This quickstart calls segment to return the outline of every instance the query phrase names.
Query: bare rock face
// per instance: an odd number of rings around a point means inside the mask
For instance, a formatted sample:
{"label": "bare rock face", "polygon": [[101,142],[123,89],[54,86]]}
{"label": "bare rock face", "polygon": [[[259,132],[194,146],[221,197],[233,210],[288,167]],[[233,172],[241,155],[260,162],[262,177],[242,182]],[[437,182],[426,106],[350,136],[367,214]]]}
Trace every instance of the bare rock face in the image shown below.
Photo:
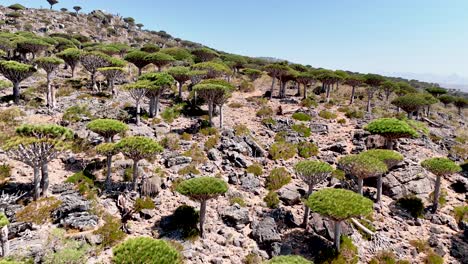
{"label": "bare rock face", "polygon": [[252,231],[251,235],[254,240],[258,243],[264,245],[269,244],[275,242],[280,242],[281,240],[281,236],[279,232],[278,231],[277,226],[275,220],[271,217],[265,217],[263,220],[257,221],[252,222]]}
{"label": "bare rock face", "polygon": [[60,220],[60,225],[64,227],[82,230],[83,231],[90,230],[97,226],[98,222],[98,217],[87,212],[75,212],[77,213],[72,213],[67,216],[67,217]]}
{"label": "bare rock face", "polygon": [[242,208],[239,204],[235,204],[227,208],[224,208],[220,213],[220,215],[222,219],[227,226],[235,227],[241,225],[245,225],[249,223],[250,223],[249,210],[246,208]]}
{"label": "bare rock face", "polygon": [[97,226],[99,218],[95,215],[90,214],[88,211],[90,208],[90,202],[86,200],[83,196],[73,191],[67,191],[57,198],[62,201],[62,205],[53,212],[54,221],[61,226],[68,228],[78,229],[83,231],[92,229]]}
{"label": "bare rock face", "polygon": [[433,183],[424,170],[420,166],[412,165],[408,165],[408,166],[396,169],[390,172],[390,173],[383,177],[383,193],[395,199],[401,198],[403,196],[412,194],[424,197],[428,197],[429,193],[433,191]]}

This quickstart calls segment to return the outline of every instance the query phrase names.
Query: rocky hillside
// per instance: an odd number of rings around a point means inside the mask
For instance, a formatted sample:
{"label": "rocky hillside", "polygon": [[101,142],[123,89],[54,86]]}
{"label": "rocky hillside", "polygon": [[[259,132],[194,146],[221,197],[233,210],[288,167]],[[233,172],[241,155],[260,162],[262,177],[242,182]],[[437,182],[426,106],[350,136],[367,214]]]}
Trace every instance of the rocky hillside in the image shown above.
{"label": "rocky hillside", "polygon": [[[141,31],[133,20],[94,11],[88,14],[34,9],[14,9],[0,6],[0,164],[0,221],[3,263],[125,263],[125,257],[148,257],[147,263],[262,263],[281,255],[297,255],[316,263],[468,263],[468,187],[467,160],[468,139],[465,98],[444,98],[445,91],[410,86],[407,82],[394,82],[381,76],[352,74],[348,72],[317,69],[290,63],[276,63],[203,49],[201,45],[175,38],[164,32]],[[59,60],[48,85],[43,57],[63,58],[63,39],[69,39],[79,56],[75,77],[71,77],[70,64]],[[359,191],[359,178],[363,178],[362,203],[344,206],[353,199],[333,200],[331,208],[313,199],[328,189]],[[21,95],[16,105],[12,96],[13,81],[5,70],[14,61],[32,73],[19,84]],[[171,258],[148,253],[166,251],[146,242],[140,247],[121,244],[139,237],[150,237],[172,250]],[[141,77],[129,54],[141,49],[149,55]],[[94,87],[86,61],[92,54],[105,62],[96,75]],[[399,156],[392,165],[369,154],[372,149],[382,149]],[[377,131],[370,129],[369,123],[386,120],[391,119],[396,125]],[[26,49],[24,44],[31,39],[48,43],[46,48],[38,50]],[[337,220],[342,220],[340,252],[334,244]],[[441,175],[439,202],[436,212],[433,206],[437,175]],[[444,168],[425,165],[433,157],[444,157]],[[378,175],[382,175],[382,198],[378,201]],[[207,175],[209,184],[189,185]],[[298,164],[305,161],[320,161],[301,169]],[[305,209],[311,207],[307,225],[303,225]],[[55,105],[47,95],[49,90],[55,93]],[[108,46],[127,47],[114,53]],[[110,71],[118,71],[118,78],[110,78]],[[190,55],[180,60],[177,55],[186,52]],[[174,47],[180,48],[177,54],[167,50]],[[207,197],[205,218],[202,204]],[[307,184],[306,177],[313,178],[314,184]],[[102,119],[112,119],[111,126]],[[203,235],[200,224],[204,218]]]}

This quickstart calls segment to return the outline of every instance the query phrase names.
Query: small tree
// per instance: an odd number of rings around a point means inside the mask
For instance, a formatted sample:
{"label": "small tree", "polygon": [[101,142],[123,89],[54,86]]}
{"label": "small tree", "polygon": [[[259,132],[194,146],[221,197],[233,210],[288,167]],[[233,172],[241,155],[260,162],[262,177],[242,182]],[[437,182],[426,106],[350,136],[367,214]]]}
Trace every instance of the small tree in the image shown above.
{"label": "small tree", "polygon": [[148,61],[156,66],[158,70],[158,72],[161,72],[162,68],[167,65],[168,65],[176,60],[171,56],[165,53],[159,52],[154,52],[156,53],[149,54],[146,58]]}
{"label": "small tree", "polygon": [[214,104],[218,106],[219,108],[219,127],[223,129],[223,108],[224,104],[228,101],[229,98],[231,98],[232,92],[236,89],[233,85],[226,81],[222,80],[217,80],[211,79],[213,80],[206,80],[205,83],[209,83],[219,85],[221,85],[225,87],[225,92],[215,99]]}
{"label": "small tree", "polygon": [[111,89],[111,92],[114,97],[116,95],[115,84],[115,80],[121,78],[125,75],[125,70],[121,67],[105,67],[103,68],[98,68],[98,70],[106,79],[108,83],[109,89]]}
{"label": "small tree", "polygon": [[[41,196],[46,196],[47,194],[49,182],[48,175],[48,163],[52,160],[58,157],[59,153],[68,148],[67,140],[68,141],[73,139],[73,133],[70,129],[55,125],[23,125],[16,129],[16,136],[8,140],[4,147],[7,152],[9,157],[32,167],[34,171],[33,187],[33,197],[35,201]],[[38,174],[41,170],[42,177]]]}
{"label": "small tree", "polygon": [[142,69],[149,64],[150,64],[150,61],[146,58],[150,54],[144,51],[135,50],[128,53],[124,58],[127,61],[135,65],[138,69],[138,75],[139,77],[142,73]]}
{"label": "small tree", "polygon": [[382,118],[371,121],[367,126],[363,128],[368,131],[372,134],[378,134],[386,139],[386,145],[387,149],[393,149],[394,141],[400,138],[417,137],[418,133],[406,122],[395,118]]}
{"label": "small tree", "polygon": [[107,143],[113,142],[113,137],[118,134],[124,132],[128,130],[128,126],[122,122],[117,120],[111,119],[97,119],[92,121],[87,124],[87,128],[95,133],[96,133],[103,137]]}
{"label": "small tree", "polygon": [[399,87],[395,82],[388,80],[382,83],[382,88],[385,94],[385,98],[388,103],[389,98],[392,93],[392,92],[396,92],[399,88]]}
{"label": "small tree", "polygon": [[53,46],[42,39],[36,38],[24,38],[16,41],[16,45],[17,45],[16,51],[23,55],[25,59],[28,53],[31,53],[33,59],[41,52],[46,50],[52,47]]}
{"label": "small tree", "polygon": [[341,77],[335,73],[331,71],[326,70],[326,71],[321,72],[317,75],[317,79],[322,83],[322,86],[324,86],[326,90],[326,101],[329,102],[330,98],[331,86],[335,83],[341,79]]}
{"label": "small tree", "polygon": [[75,48],[68,48],[59,53],[56,54],[56,56],[64,60],[66,64],[70,67],[71,71],[71,78],[74,78],[76,66],[79,64],[81,56],[81,52],[79,49]]}
{"label": "small tree", "polygon": [[215,103],[223,97],[230,91],[230,87],[223,84],[217,80],[211,81],[213,80],[206,80],[201,82],[193,87],[194,92],[195,92],[206,101],[208,105],[209,119],[210,126],[213,126],[212,117],[213,119],[213,111]]}
{"label": "small tree", "polygon": [[341,223],[349,218],[361,216],[370,214],[372,212],[373,202],[367,198],[348,190],[326,188],[328,189],[323,189],[316,192],[311,195],[306,202],[306,204],[312,211],[320,214],[323,216],[328,218],[334,222],[334,244],[337,252],[341,251],[340,250]]}
{"label": "small tree", "polygon": [[39,58],[34,61],[36,65],[41,68],[46,72],[47,84],[47,106],[50,108],[55,108],[56,105],[55,100],[55,92],[52,85],[51,84],[51,80],[52,76],[56,71],[59,66],[65,62],[61,59],[53,57],[42,57],[40,58]]}
{"label": "small tree", "polygon": [[166,54],[167,54],[171,56],[176,60],[183,63],[185,65],[189,65],[193,63],[193,56],[188,49],[180,47],[172,47],[168,48],[164,48],[159,51]]}
{"label": "small tree", "polygon": [[216,78],[224,76],[222,75],[227,75],[231,72],[229,68],[225,64],[214,62],[201,62],[203,63],[199,63],[192,65],[192,70],[206,71],[205,77],[209,79],[213,79]]}
{"label": "small tree", "polygon": [[392,101],[391,103],[407,112],[408,118],[411,119],[412,115],[415,111],[419,111],[421,107],[424,107],[427,103],[426,98],[424,98],[423,94],[417,93],[411,93],[404,95],[397,98]]}
{"label": "small tree", "polygon": [[178,251],[167,242],[163,240],[146,237],[138,237],[134,238],[131,238],[116,246],[113,251],[112,263],[119,264],[147,263],[168,264],[182,264],[182,257]]}
{"label": "small tree", "polygon": [[10,80],[13,84],[13,95],[15,104],[19,104],[20,94],[20,83],[35,73],[36,69],[32,66],[27,64],[23,64],[15,61],[0,61],[0,72],[6,79]]}
{"label": "small tree", "polygon": [[92,51],[94,52],[85,52],[81,54],[80,61],[84,68],[90,73],[91,81],[91,86],[93,90],[97,90],[96,81],[96,74],[99,68],[102,68],[107,67],[111,65],[111,57],[100,52]]}
{"label": "small tree", "polygon": [[438,98],[440,101],[441,102],[443,103],[445,108],[447,108],[449,104],[454,102],[455,101],[455,97],[451,96],[452,95],[448,95],[444,94],[446,95],[442,95],[439,97]]}
{"label": "small tree", "polygon": [[147,87],[147,91],[146,96],[150,97],[149,109],[149,113],[150,117],[157,117],[159,114],[160,97],[166,90],[170,88],[175,81],[173,77],[167,73],[162,73],[147,73],[140,76],[139,80],[144,81],[146,80],[151,82],[151,85]]}
{"label": "small tree", "polygon": [[242,70],[242,73],[246,75],[250,80],[251,81],[253,82],[262,76],[262,71],[257,69],[247,68],[246,68]]}
{"label": "small tree", "polygon": [[301,256],[297,255],[285,255],[283,256],[277,256],[265,262],[264,264],[313,264],[313,262],[308,260]]}
{"label": "small tree", "polygon": [[106,190],[110,190],[111,184],[112,161],[112,156],[116,155],[118,152],[118,150],[115,143],[105,143],[98,145],[96,148],[97,153],[106,157],[106,165],[107,163],[106,172],[106,178],[105,182]]}
{"label": "small tree", "polygon": [[454,102],[454,104],[457,108],[458,109],[458,113],[461,117],[462,114],[462,110],[467,107],[468,103],[468,99],[463,97],[457,97]]}
{"label": "small tree", "polygon": [[131,97],[135,100],[136,116],[136,123],[138,127],[140,124],[140,104],[141,100],[145,95],[147,92],[147,88],[153,86],[152,82],[148,80],[140,80],[136,82],[135,83],[124,86],[124,89],[128,91]]}
{"label": "small tree", "polygon": [[177,67],[173,67],[167,70],[167,71],[178,83],[178,94],[179,98],[182,98],[182,90],[184,83],[190,80],[190,70],[188,67],[178,66]]}
{"label": "small tree", "polygon": [[360,75],[349,75],[345,80],[345,84],[351,86],[352,88],[351,96],[350,101],[350,105],[354,103],[355,94],[356,88],[360,87],[365,83],[365,79]]}
{"label": "small tree", "polygon": [[147,43],[143,45],[140,49],[140,50],[149,53],[147,54],[154,53],[155,53],[159,51],[160,49],[161,48],[157,45],[152,43]]}
{"label": "small tree", "polygon": [[[333,167],[332,167],[327,163],[319,161],[301,161],[296,164],[294,168],[297,174],[308,186],[308,191],[306,196],[309,197],[312,193],[314,186],[326,180],[330,175],[333,171]],[[309,207],[306,205],[305,209],[303,221],[303,226],[307,229],[308,225],[309,213]]]}
{"label": "small tree", "polygon": [[264,69],[272,79],[272,82],[270,92],[270,99],[272,99],[274,91],[275,83],[276,79],[280,79],[280,84],[281,82],[281,77],[284,73],[288,71],[289,67],[286,65],[282,63],[274,63],[265,66]]}
{"label": "small tree", "polygon": [[50,10],[52,10],[53,6],[54,5],[60,2],[57,0],[47,0],[47,2],[48,2],[50,6]]}
{"label": "small tree", "polygon": [[82,9],[80,6],[73,6],[73,8],[75,11],[78,16],[79,11]]}
{"label": "small tree", "polygon": [[205,62],[210,61],[218,57],[219,57],[219,53],[211,49],[207,48],[197,48],[192,51],[192,53],[196,58],[198,62]]}
{"label": "small tree", "polygon": [[315,83],[316,77],[314,73],[309,71],[305,71],[307,72],[301,72],[297,75],[296,79],[298,83],[303,85],[303,99],[307,98],[307,87],[312,85]]}
{"label": "small tree", "polygon": [[132,190],[136,192],[137,186],[137,181],[139,174],[138,162],[143,159],[148,159],[153,157],[156,153],[162,152],[163,148],[155,141],[151,138],[139,136],[132,137],[126,137],[121,140],[116,144],[116,148],[121,152],[128,158],[133,160],[133,168]]}
{"label": "small tree", "polygon": [[367,104],[367,112],[371,113],[371,101],[375,93],[385,81],[385,77],[375,74],[368,74],[364,76],[365,82],[368,85],[367,90],[367,95],[368,99]]}
{"label": "small tree", "polygon": [[9,252],[8,230],[8,226],[10,223],[8,219],[4,213],[2,212],[0,212],[0,246],[2,250],[1,254],[0,256],[5,258],[6,257],[8,256]]}
{"label": "small tree", "polygon": [[456,164],[456,163],[452,161],[447,158],[432,158],[422,161],[421,166],[423,167],[435,175],[436,175],[436,180],[434,193],[433,202],[432,213],[436,213],[438,208],[440,192],[441,180],[442,178],[451,174],[456,173],[461,171],[461,167]]}
{"label": "small tree", "polygon": [[387,171],[388,169],[385,163],[374,157],[367,155],[358,154],[356,155],[348,155],[343,157],[339,160],[339,164],[343,169],[346,173],[350,174],[358,179],[358,193],[362,195],[363,193],[363,181],[365,178],[378,177]]}
{"label": "small tree", "polygon": [[439,97],[439,96],[447,93],[447,90],[443,88],[439,87],[429,87],[431,88],[426,88],[426,91],[436,98]]}
{"label": "small tree", "polygon": [[[369,150],[361,153],[361,155],[368,155],[375,158],[386,164],[388,170],[389,170],[403,160],[403,156],[399,153],[395,151],[391,150],[375,149],[371,150]],[[377,188],[377,202],[380,203],[382,194],[382,177],[383,173],[378,175]]]}
{"label": "small tree", "polygon": [[204,239],[204,229],[203,227],[205,220],[206,209],[207,201],[214,198],[227,192],[229,186],[222,180],[217,178],[211,177],[198,177],[183,181],[177,186],[176,190],[183,195],[187,196],[194,200],[201,202],[200,213],[200,234]]}

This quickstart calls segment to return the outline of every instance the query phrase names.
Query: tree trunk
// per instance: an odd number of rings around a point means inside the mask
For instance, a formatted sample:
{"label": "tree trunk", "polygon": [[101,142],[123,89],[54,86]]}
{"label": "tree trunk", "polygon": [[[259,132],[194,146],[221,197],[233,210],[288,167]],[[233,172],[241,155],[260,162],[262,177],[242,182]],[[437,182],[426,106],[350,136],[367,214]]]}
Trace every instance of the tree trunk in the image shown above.
{"label": "tree trunk", "polygon": [[[308,227],[308,222],[310,210],[311,209],[307,206],[305,206],[304,211],[303,223],[302,224],[303,226],[307,231]],[[313,188],[312,184],[309,184],[306,199],[312,194],[312,190]]]}
{"label": "tree trunk", "polygon": [[200,216],[200,236],[203,238],[205,238],[204,230],[204,226],[206,211],[207,200],[203,200],[201,201]]}
{"label": "tree trunk", "polygon": [[303,99],[306,99],[307,97],[307,85],[305,84],[303,84],[303,91],[304,95],[303,93]]}
{"label": "tree trunk", "polygon": [[40,194],[40,190],[39,192],[40,186],[40,170],[39,166],[35,165],[33,168],[34,173],[33,186],[33,200],[35,201],[39,198]]}
{"label": "tree trunk", "polygon": [[368,113],[371,113],[371,102],[372,96],[370,92],[368,92],[368,96],[367,107],[366,109]]}
{"label": "tree trunk", "polygon": [[138,68],[138,76],[141,76],[142,72],[142,68]]}
{"label": "tree trunk", "polygon": [[56,99],[55,88],[52,84],[51,86],[51,95],[52,109],[55,109],[56,107]]}
{"label": "tree trunk", "polygon": [[213,125],[212,119],[213,117],[213,103],[214,102],[210,101],[208,102],[209,122],[209,123],[212,128]]}
{"label": "tree trunk", "polygon": [[458,109],[458,113],[461,117],[462,115],[462,107],[457,107]]}
{"label": "tree trunk", "polygon": [[438,208],[439,200],[440,191],[441,183],[441,176],[437,175],[436,178],[435,188],[434,192],[433,203],[432,213],[436,213]]}
{"label": "tree trunk", "polygon": [[326,85],[326,102],[329,103],[330,99],[330,85],[328,85],[330,84]]}
{"label": "tree trunk", "polygon": [[107,191],[109,191],[111,186],[111,169],[112,159],[112,155],[107,155],[107,167],[106,176],[105,187]]}
{"label": "tree trunk", "polygon": [[47,106],[48,108],[52,108],[52,101],[51,96],[52,98],[51,86],[50,77],[50,73],[47,73],[47,94],[46,98]]}
{"label": "tree trunk", "polygon": [[154,100],[155,102],[155,96],[151,95],[149,99],[150,99],[149,102],[149,117],[153,118],[155,116],[154,111],[155,113],[155,108],[154,110],[155,105]]}
{"label": "tree trunk", "polygon": [[179,83],[178,88],[179,88],[178,91],[178,95],[181,100],[182,98],[182,92],[183,86],[183,82],[180,82],[179,80],[178,85]]}
{"label": "tree trunk", "polygon": [[386,148],[390,150],[393,150],[393,140],[389,138],[387,138],[386,141]]}
{"label": "tree trunk", "polygon": [[355,88],[357,87],[353,86],[352,89],[350,101],[350,105],[352,105],[354,102],[355,92]]}
{"label": "tree trunk", "polygon": [[19,86],[20,84],[19,82],[15,82],[13,86],[13,92],[14,102],[17,106],[19,104],[20,94],[20,90]]}
{"label": "tree trunk", "polygon": [[140,104],[138,100],[136,103],[136,125],[139,126],[140,124]]}
{"label": "tree trunk", "polygon": [[137,190],[137,180],[139,172],[138,169],[138,160],[134,160],[133,163],[133,173],[132,186],[132,190],[135,191]]}
{"label": "tree trunk", "polygon": [[154,104],[155,116],[153,117],[158,117],[159,113],[160,99],[160,94],[158,91],[158,95],[155,97]]}
{"label": "tree trunk", "polygon": [[377,186],[377,203],[381,204],[382,188],[382,179],[383,177],[381,173],[378,177]]}
{"label": "tree trunk", "polygon": [[116,94],[116,92],[114,83],[114,79],[112,78],[113,79],[109,79],[109,84],[111,91],[112,96],[113,98]]}
{"label": "tree trunk", "polygon": [[97,73],[93,72],[91,74],[91,79],[92,91],[96,91],[97,90],[96,79],[96,74]]}
{"label": "tree trunk", "polygon": [[0,229],[0,242],[2,250],[2,254],[0,256],[3,257],[7,257],[9,254],[9,250],[8,231],[8,225],[6,225]]}
{"label": "tree trunk", "polygon": [[160,72],[161,72],[161,66],[157,66],[157,71]]}
{"label": "tree trunk", "polygon": [[71,70],[71,78],[74,78],[75,76],[75,68],[77,67],[73,66],[70,66]]}
{"label": "tree trunk", "polygon": [[358,193],[362,195],[363,193],[363,180],[362,178],[358,178]]}
{"label": "tree trunk", "polygon": [[412,119],[412,113],[414,113],[410,111],[408,112],[407,113],[407,117],[408,119]]}
{"label": "tree trunk", "polygon": [[270,99],[272,99],[274,90],[275,83],[275,79],[277,78],[273,77],[272,76],[272,81],[270,93]]}
{"label": "tree trunk", "polygon": [[220,121],[219,126],[221,128],[223,128],[223,111],[222,107],[224,106],[220,105],[219,106],[220,115],[219,118],[219,123]]}
{"label": "tree trunk", "polygon": [[335,221],[334,230],[334,241],[336,252],[340,253],[340,249],[341,227],[341,221]]}
{"label": "tree trunk", "polygon": [[48,175],[49,177],[48,170],[48,165],[47,163],[43,163],[41,167],[41,196],[45,197],[46,196],[47,196],[49,184],[49,180]]}
{"label": "tree trunk", "polygon": [[299,82],[296,82],[297,94],[299,97],[301,95],[301,91],[300,84]]}

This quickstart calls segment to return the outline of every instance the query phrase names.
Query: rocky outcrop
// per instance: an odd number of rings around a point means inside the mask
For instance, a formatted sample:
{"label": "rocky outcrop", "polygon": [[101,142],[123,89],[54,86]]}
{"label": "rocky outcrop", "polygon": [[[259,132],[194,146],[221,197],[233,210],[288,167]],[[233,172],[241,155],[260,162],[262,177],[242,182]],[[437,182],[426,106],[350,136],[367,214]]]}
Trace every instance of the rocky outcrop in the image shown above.
{"label": "rocky outcrop", "polygon": [[242,226],[247,224],[250,223],[249,210],[246,208],[244,208],[237,204],[235,204],[229,207],[225,208],[223,208],[221,212],[220,210],[220,215],[225,224],[228,226],[241,228]]}
{"label": "rocky outcrop", "polygon": [[412,194],[417,195],[423,197],[427,197],[429,193],[433,191],[433,183],[426,173],[421,167],[414,164],[410,164],[406,163],[406,166],[401,167],[394,170],[389,173],[383,177],[383,193],[395,199],[400,198],[404,196]]}

